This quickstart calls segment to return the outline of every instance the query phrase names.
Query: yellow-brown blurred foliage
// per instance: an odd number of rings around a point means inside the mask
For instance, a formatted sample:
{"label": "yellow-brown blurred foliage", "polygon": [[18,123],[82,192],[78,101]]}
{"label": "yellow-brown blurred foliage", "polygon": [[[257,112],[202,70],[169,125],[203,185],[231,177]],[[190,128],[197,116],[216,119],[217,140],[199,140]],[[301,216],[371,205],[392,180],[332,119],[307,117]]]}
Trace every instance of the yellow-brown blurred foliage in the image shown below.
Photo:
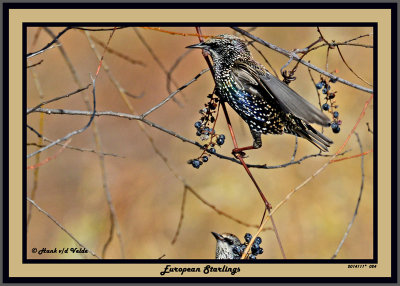
{"label": "yellow-brown blurred foliage", "polygon": [[[246,232],[255,233],[256,228],[248,228],[218,214],[191,194],[187,194],[182,226],[176,243],[171,245],[179,220],[184,187],[155,152],[136,121],[103,116],[95,119],[99,130],[104,152],[115,153],[125,158],[105,157],[106,178],[115,208],[125,248],[125,257],[133,259],[155,259],[165,254],[166,259],[214,259],[215,241],[210,232],[232,232],[242,239]],[[353,215],[360,189],[361,179],[361,157],[330,164],[326,169],[298,192],[274,216],[288,258],[305,259],[330,258],[335,251]],[[110,225],[109,210],[104,192],[99,159],[97,154],[66,149],[53,160],[40,167],[35,202],[54,217],[80,241],[100,255],[109,234]],[[169,165],[200,195],[217,208],[247,223],[259,224],[264,208],[263,203],[247,175],[240,165],[213,157],[198,170],[187,164],[188,160],[201,155],[199,148],[146,125],[145,129],[152,137],[157,148],[167,157]],[[131,64],[114,54],[106,53],[104,59],[113,75],[127,91],[137,95],[144,92],[145,96],[139,99],[127,98],[138,113],[143,113],[167,97],[166,76],[131,28],[116,31],[110,43],[111,48],[145,63],[146,67]],[[207,73],[175,97],[185,106],[181,107],[170,101],[147,118],[192,140],[199,140],[193,125],[200,117],[199,111],[207,100],[206,96],[213,91],[214,84],[210,73]],[[373,228],[373,157],[371,153],[365,157],[365,174],[364,191],[358,215],[338,258],[372,258]],[[274,170],[252,169],[253,174],[270,202],[275,206],[294,188],[310,176],[327,161],[326,157],[307,159],[300,164]],[[72,92],[78,88],[57,47],[29,60],[29,64],[44,60],[42,64],[34,68],[43,91],[45,100]],[[338,112],[343,123],[339,134],[333,134],[329,127],[324,133],[335,141],[329,152],[334,153],[342,144],[357,120],[369,94],[336,82],[332,87],[337,93]],[[90,74],[94,75],[99,63],[83,31],[70,30],[59,39],[84,85],[91,83]],[[28,248],[77,247],[75,243],[48,218],[33,208],[28,233]],[[251,33],[285,49],[290,50],[306,47],[319,37],[315,27],[259,27]],[[150,30],[138,29],[167,69],[186,51],[185,47],[198,41],[196,37],[172,35]],[[263,136],[263,148],[248,152],[246,162],[273,165],[285,163],[291,159],[295,138],[289,135],[277,136]],[[96,82],[97,110],[129,113],[127,106],[103,69]],[[45,115],[43,135],[54,140],[84,126],[90,120],[87,116]],[[369,82],[373,82],[372,49],[353,46],[341,46],[341,50],[347,62],[358,74]],[[186,83],[207,66],[199,51],[195,50],[183,59],[172,75],[179,86]],[[295,75],[297,79],[290,86],[318,107],[318,97],[306,67],[300,65]],[[340,42],[373,32],[369,27],[327,27],[321,29],[326,39]],[[329,53],[329,72],[339,70],[338,76],[357,84],[367,86],[348,70],[334,48]],[[239,145],[246,146],[253,142],[248,128],[232,110],[228,108]],[[259,258],[276,259],[281,257],[276,239],[272,231],[266,231],[262,233],[264,253]],[[372,134],[367,131],[366,122],[372,126],[373,111],[370,105],[357,130],[365,151],[372,149]],[[81,93],[45,106],[51,108],[86,110]],[[94,149],[93,127],[72,138],[71,146]],[[46,32],[41,31],[37,43],[31,46],[38,28],[28,28],[28,52],[38,50],[51,40]],[[289,60],[283,55],[257,44],[277,72]],[[217,151],[229,156],[233,147],[222,112],[215,129],[227,137],[226,144]],[[317,67],[325,68],[327,50],[325,46],[304,57]],[[41,101],[30,70],[28,70],[28,109]],[[296,158],[319,152],[312,144],[300,139]],[[115,234],[104,258],[121,258],[119,243]],[[209,35],[233,32],[230,28],[205,27],[203,33]],[[352,149],[345,156],[361,153],[354,134],[345,149]],[[82,258],[77,255],[34,255],[28,251],[28,258]],[[39,130],[39,113],[28,115],[28,124]],[[163,29],[185,33],[195,33],[194,27],[175,27]],[[91,32],[92,36],[106,42],[111,32]],[[30,197],[33,186],[33,170],[28,170],[27,190]],[[53,155],[59,150],[59,145],[41,154],[41,160]],[[254,57],[261,63],[268,67],[259,54],[250,47]],[[32,132],[27,131],[28,142],[38,142],[37,138]],[[372,44],[372,37],[358,39],[357,43]],[[38,147],[28,146],[28,155]],[[319,80],[319,74],[313,71],[314,80]],[[28,162],[28,167],[36,162],[32,157]],[[51,28],[57,34],[62,28]],[[91,98],[91,88],[85,93]]]}

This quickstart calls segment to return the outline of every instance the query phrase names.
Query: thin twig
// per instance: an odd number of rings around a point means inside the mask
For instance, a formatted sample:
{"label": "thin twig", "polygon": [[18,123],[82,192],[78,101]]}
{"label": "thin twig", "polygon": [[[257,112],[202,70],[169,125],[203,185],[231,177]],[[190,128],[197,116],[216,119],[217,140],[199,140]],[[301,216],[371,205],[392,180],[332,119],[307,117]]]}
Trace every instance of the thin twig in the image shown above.
{"label": "thin twig", "polygon": [[[269,214],[271,209],[271,205],[265,197],[248,167],[241,156],[239,154],[238,158],[240,161],[246,172],[252,181],[254,185],[258,191],[264,202]],[[232,139],[235,148],[237,149],[238,147],[230,120],[230,119],[225,106],[225,103],[222,101],[221,103],[227,123]],[[285,260],[286,257],[278,231],[272,216],[271,217],[271,221],[275,235],[279,245],[281,253]],[[208,56],[203,49],[203,56],[206,61],[209,68],[213,75],[213,79],[215,76],[211,62]],[[197,26],[196,30],[199,35],[199,42],[203,42],[204,40],[202,36],[201,28]],[[265,210],[261,220],[263,222],[265,214]]]}
{"label": "thin twig", "polygon": [[95,88],[95,79],[92,80],[93,90],[93,111],[90,113],[92,114],[88,123],[82,128],[74,131],[61,138],[58,139],[52,143],[51,143],[40,149],[28,155],[27,154],[27,159],[50,148],[58,143],[62,142],[66,140],[75,135],[79,134],[83,132],[89,127],[93,120],[95,116],[96,112],[96,107]]}
{"label": "thin twig", "polygon": [[[133,28],[134,32],[135,32],[139,39],[145,47],[149,52],[153,58],[167,77],[168,77],[168,70],[167,70],[162,62],[150,46],[146,41],[137,28]],[[171,79],[172,83],[174,84],[177,89],[179,86],[177,82],[172,78]],[[184,106],[175,98],[173,98],[173,101],[179,105],[180,107]]]}
{"label": "thin twig", "polygon": [[166,87],[168,92],[171,93],[171,84],[172,74],[173,72],[177,67],[182,60],[190,53],[194,51],[193,49],[188,49],[181,55],[180,55],[174,63],[169,70],[167,74],[167,80]]}
{"label": "thin twig", "polygon": [[92,40],[96,43],[102,47],[106,49],[106,51],[119,57],[134,65],[140,65],[144,67],[147,65],[143,62],[142,61],[133,59],[128,56],[121,53],[107,46],[106,45],[105,43],[98,39],[94,37],[92,37]]}
{"label": "thin twig", "polygon": [[119,27],[107,28],[93,28],[75,27],[71,27],[71,29],[86,31],[97,32],[109,31],[113,31],[123,29],[129,28],[129,26],[117,26]]}
{"label": "thin twig", "polygon": [[184,210],[186,199],[187,192],[187,188],[188,187],[184,186],[184,190],[182,200],[180,214],[180,216],[176,232],[175,233],[173,240],[171,242],[172,245],[175,244],[176,241],[180,232],[180,231],[182,224],[184,216]]}
{"label": "thin twig", "polygon": [[[87,152],[96,154],[100,154],[106,156],[110,156],[120,158],[125,158],[125,156],[122,156],[117,154],[111,153],[99,152],[93,149],[81,148],[73,146],[68,145],[67,147],[66,145],[66,149],[74,150],[82,152]],[[30,146],[34,146],[39,148],[47,146],[44,144],[40,144],[32,142],[29,142],[25,145]],[[53,142],[53,140],[51,140],[44,136],[42,136],[43,140],[49,142]],[[60,143],[56,144],[61,146],[64,145]]]}
{"label": "thin twig", "polygon": [[[108,186],[108,182],[106,177],[105,162],[103,154],[102,156],[103,150],[102,142],[98,126],[95,120],[92,125],[93,135],[94,143],[95,141],[96,150],[99,150],[98,156],[99,160],[99,164],[102,176],[102,182],[103,190],[106,196],[107,203],[111,212],[113,213],[113,204],[111,200],[111,195]],[[79,78],[77,71],[72,63],[72,62],[65,50],[61,45],[59,50],[70,71],[75,82],[79,88],[83,88],[83,85]],[[114,218],[111,222],[113,225],[115,221],[117,231],[117,235],[119,242],[122,257],[124,257],[124,250],[122,236],[120,232],[119,227],[118,221],[116,215],[114,215]],[[88,110],[91,109],[89,96],[84,91],[82,98]],[[45,31],[53,38],[58,42],[55,35],[49,28],[45,27]],[[113,32],[114,30],[119,28],[112,28]]]}
{"label": "thin twig", "polygon": [[[128,119],[131,120],[137,120],[142,122],[150,126],[175,137],[185,142],[189,143],[198,147],[204,150],[204,146],[198,142],[194,141],[183,136],[156,123],[146,119],[142,118],[142,115],[135,115],[117,112],[107,111],[98,111],[94,116],[109,116]],[[291,165],[299,164],[303,161],[310,158],[319,157],[329,157],[333,155],[317,153],[307,155],[297,160],[278,165],[274,165],[268,166],[265,164],[246,164],[250,168],[269,169],[273,169],[284,168]],[[51,109],[39,108],[34,112],[46,113],[44,114],[72,115],[79,116],[77,115],[89,116],[92,114],[87,111],[76,110],[56,109]],[[207,149],[208,153],[222,159],[228,160],[236,163],[241,164],[239,160],[231,157],[225,156],[216,152],[211,152]],[[342,155],[349,151],[344,152],[337,155]]]}
{"label": "thin twig", "polygon": [[[104,156],[99,155],[99,160],[101,167],[101,174],[103,185],[103,189],[105,193],[107,203],[109,207],[110,227],[109,235],[106,241],[103,246],[102,255],[104,257],[108,247],[113,239],[114,228],[115,228],[120,248],[122,258],[125,258],[125,254],[124,245],[120,228],[116,213],[109,188],[108,184],[107,175],[105,168]],[[106,52],[106,49],[104,49],[103,53],[100,55],[95,48],[88,31],[84,32],[88,39],[91,47],[93,48],[99,61],[99,63],[96,74],[96,78],[99,73],[102,66],[110,77],[110,73],[106,64],[104,60],[104,56]],[[108,46],[116,29],[115,26],[110,34],[107,42],[106,47]],[[103,149],[102,142],[98,139],[97,145],[101,151]],[[114,83],[118,83],[115,79]]]}
{"label": "thin twig", "polygon": [[42,166],[42,165],[46,164],[50,161],[55,159],[59,154],[65,150],[66,146],[70,143],[72,139],[70,137],[70,139],[66,141],[63,145],[54,155],[47,158],[42,161],[35,164],[27,167],[28,170],[33,169],[37,169],[37,168]]}
{"label": "thin twig", "polygon": [[[37,72],[33,69],[29,71],[31,71],[35,85],[36,88],[39,94],[39,98],[42,102],[45,98],[44,93]],[[32,189],[30,193],[30,195],[33,200],[36,198],[36,194],[38,189],[39,181],[39,168],[34,169],[33,180],[33,184]],[[28,207],[27,216],[27,229],[28,231],[29,227],[32,215],[32,207],[31,203]],[[44,128],[44,114],[39,115],[39,128],[40,132],[43,132]],[[40,157],[41,153],[38,153],[35,157],[35,164],[39,164],[40,160]],[[43,143],[43,139],[39,137],[38,140],[38,144],[42,144]]]}
{"label": "thin twig", "polygon": [[279,203],[277,205],[267,217],[261,225],[258,231],[256,232],[243,253],[242,258],[243,260],[250,249],[256,238],[259,234],[261,230],[269,220],[271,215],[278,211],[280,207],[290,200],[292,196],[308,183],[322,172],[328,165],[332,163],[335,158],[340,154],[347,144],[351,136],[355,131],[361,120],[364,116],[368,106],[371,102],[373,98],[373,93],[365,103],[363,109],[360,114],[355,124],[344,142],[341,146],[331,158],[331,159],[324,164],[315,172],[305,180],[299,185],[289,192],[287,196]]}
{"label": "thin twig", "polygon": [[[332,259],[336,258],[343,245],[343,244],[347,237],[349,232],[352,227],[358,212],[364,187],[364,181],[365,177],[364,170],[364,156],[361,156],[361,183],[360,190],[358,198],[354,212],[353,216],[349,224],[348,225],[346,230],[335,252],[331,258]],[[363,147],[359,136],[357,132],[354,132],[357,138],[358,143],[360,148],[360,152],[363,153]]]}
{"label": "thin twig", "polygon": [[38,62],[34,64],[28,65],[27,68],[31,68],[41,64],[44,60],[43,59]]}
{"label": "thin twig", "polygon": [[47,216],[50,219],[63,231],[70,237],[81,247],[87,250],[88,250],[89,253],[99,259],[102,259],[96,253],[84,245],[79,241],[67,230],[54,218],[47,212],[40,207],[32,200],[28,197],[27,196],[27,201],[34,206],[41,212]]}
{"label": "thin twig", "polygon": [[373,93],[373,90],[356,84],[350,82],[327,72],[307,62],[299,57],[296,53],[288,51],[270,43],[263,40],[255,36],[240,28],[236,27],[231,28],[243,34],[257,42],[288,57],[300,62],[302,64],[332,79],[336,79],[337,81],[352,87],[369,93]]}
{"label": "thin twig", "polygon": [[370,86],[372,86],[372,84],[371,84],[356,73],[349,65],[344,58],[344,57],[338,45],[337,48],[337,49],[342,60],[348,69],[358,78],[365,83]]}
{"label": "thin twig", "polygon": [[[204,204],[212,209],[218,214],[223,216],[237,223],[247,227],[259,228],[259,225],[255,224],[249,224],[238,219],[220,210],[200,196],[193,188],[187,185],[185,186],[187,189],[187,190],[191,192],[194,196]],[[268,228],[263,228],[262,231],[267,230],[272,230],[272,228],[266,227]]]}
{"label": "thin twig", "polygon": [[27,110],[27,115],[31,113],[42,106],[52,102],[57,101],[61,99],[69,97],[72,95],[77,94],[84,90],[88,89],[91,85],[92,84],[88,84],[87,86],[83,88],[79,88],[79,89],[75,91],[65,95],[57,97],[54,98],[40,103],[36,106]]}
{"label": "thin twig", "polygon": [[299,136],[295,135],[295,144],[293,154],[291,158],[290,162],[294,162],[298,147],[298,137]]}
{"label": "thin twig", "polygon": [[58,35],[53,38],[53,40],[46,45],[41,49],[35,52],[29,53],[27,54],[27,58],[29,58],[37,55],[44,52],[45,51],[53,47],[52,46],[52,45],[57,42],[60,37],[66,32],[72,28],[70,27],[66,27],[65,29],[61,31]]}
{"label": "thin twig", "polygon": [[145,117],[159,108],[167,102],[177,94],[187,87],[195,81],[202,75],[206,72],[210,70],[208,69],[204,69],[191,80],[187,83],[180,87],[169,95],[160,103],[156,105],[141,115],[143,118]]}
{"label": "thin twig", "polygon": [[368,129],[368,133],[369,131],[372,135],[373,133],[372,127],[371,129],[368,121],[366,124]]}

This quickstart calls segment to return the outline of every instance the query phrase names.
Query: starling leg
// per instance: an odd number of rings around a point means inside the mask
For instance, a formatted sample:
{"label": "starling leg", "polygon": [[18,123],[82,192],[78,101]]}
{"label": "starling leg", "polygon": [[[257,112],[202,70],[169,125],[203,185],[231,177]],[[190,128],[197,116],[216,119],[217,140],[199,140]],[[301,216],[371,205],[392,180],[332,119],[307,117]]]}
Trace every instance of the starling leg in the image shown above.
{"label": "starling leg", "polygon": [[251,130],[250,130],[254,140],[252,146],[243,147],[239,148],[234,148],[232,151],[232,153],[236,158],[238,154],[239,155],[243,157],[246,154],[242,151],[257,149],[259,149],[262,145],[261,134],[262,133]]}

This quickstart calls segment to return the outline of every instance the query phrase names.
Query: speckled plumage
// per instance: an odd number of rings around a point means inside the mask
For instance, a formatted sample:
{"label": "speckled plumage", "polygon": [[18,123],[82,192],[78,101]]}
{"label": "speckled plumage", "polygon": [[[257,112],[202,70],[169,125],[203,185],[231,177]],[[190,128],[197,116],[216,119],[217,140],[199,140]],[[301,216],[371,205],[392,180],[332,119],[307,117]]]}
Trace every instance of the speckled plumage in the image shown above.
{"label": "speckled plumage", "polygon": [[228,103],[249,126],[252,135],[254,139],[253,148],[260,148],[262,144],[261,134],[281,134],[286,133],[299,136],[306,139],[325,152],[333,142],[328,138],[313,128],[309,123],[316,123],[327,127],[330,122],[329,118],[299,95],[284,83],[275,77],[263,66],[253,59],[244,41],[235,36],[224,34],[210,39],[205,42],[188,47],[206,49],[210,54],[213,61],[214,75],[216,86],[216,92],[220,99]]}
{"label": "speckled plumage", "polygon": [[215,238],[217,242],[216,249],[216,259],[234,259],[235,255],[233,251],[233,247],[236,246],[240,246],[241,244],[240,240],[235,235],[228,233],[219,234],[214,232],[212,232],[212,233]]}

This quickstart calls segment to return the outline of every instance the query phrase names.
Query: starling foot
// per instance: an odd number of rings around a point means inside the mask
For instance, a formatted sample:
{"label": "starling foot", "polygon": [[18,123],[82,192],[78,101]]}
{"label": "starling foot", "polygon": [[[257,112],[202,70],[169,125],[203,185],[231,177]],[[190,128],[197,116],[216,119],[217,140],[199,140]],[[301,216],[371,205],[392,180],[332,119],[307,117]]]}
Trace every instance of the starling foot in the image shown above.
{"label": "starling foot", "polygon": [[239,155],[242,159],[243,158],[247,155],[242,151],[249,150],[257,149],[253,147],[255,146],[246,146],[248,147],[235,148],[232,150],[232,154],[233,154],[235,158],[238,158]]}

